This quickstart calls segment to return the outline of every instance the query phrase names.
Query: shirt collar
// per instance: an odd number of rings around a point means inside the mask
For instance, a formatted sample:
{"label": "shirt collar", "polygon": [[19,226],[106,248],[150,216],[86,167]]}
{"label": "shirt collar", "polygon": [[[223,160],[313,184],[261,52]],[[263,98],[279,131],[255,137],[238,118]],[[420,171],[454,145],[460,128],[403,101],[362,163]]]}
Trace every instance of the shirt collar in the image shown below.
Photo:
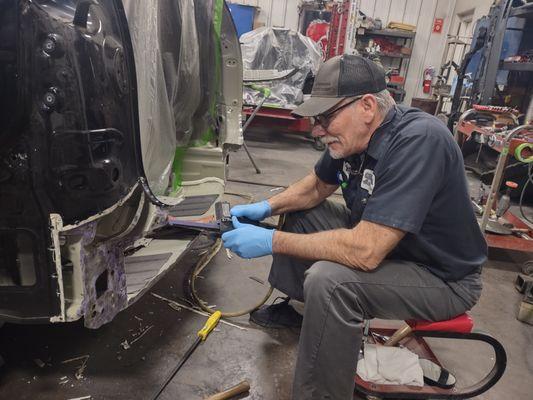
{"label": "shirt collar", "polygon": [[386,115],[383,121],[373,134],[370,140],[366,153],[371,157],[376,160],[378,160],[382,153],[384,149],[384,143],[390,135],[387,135],[387,132],[390,132],[390,128],[395,125],[392,122],[394,118],[397,114],[398,110],[395,105]]}

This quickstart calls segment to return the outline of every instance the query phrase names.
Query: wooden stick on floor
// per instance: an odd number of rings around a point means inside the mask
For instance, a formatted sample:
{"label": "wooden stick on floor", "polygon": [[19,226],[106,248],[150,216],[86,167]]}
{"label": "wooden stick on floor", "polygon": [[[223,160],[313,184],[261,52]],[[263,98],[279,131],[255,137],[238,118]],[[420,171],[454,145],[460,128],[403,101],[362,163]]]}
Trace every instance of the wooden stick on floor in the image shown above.
{"label": "wooden stick on floor", "polygon": [[234,386],[224,391],[211,396],[204,400],[226,400],[231,398],[235,396],[250,391],[250,384],[245,380]]}

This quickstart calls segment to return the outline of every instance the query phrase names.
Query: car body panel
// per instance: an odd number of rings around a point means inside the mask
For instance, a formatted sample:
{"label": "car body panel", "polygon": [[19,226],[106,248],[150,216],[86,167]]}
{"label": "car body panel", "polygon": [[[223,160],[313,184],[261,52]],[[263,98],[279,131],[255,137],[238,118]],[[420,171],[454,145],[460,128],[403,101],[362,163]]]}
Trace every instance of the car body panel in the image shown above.
{"label": "car body panel", "polygon": [[83,318],[87,327],[96,328],[107,322],[141,295],[185,254],[191,238],[177,237],[161,239],[151,236],[155,229],[164,224],[167,213],[193,218],[208,214],[212,204],[224,191],[228,151],[242,144],[240,124],[242,73],[239,45],[230,15],[223,0],[136,1],[52,0],[0,0],[2,10],[0,34],[0,86],[7,95],[2,100],[0,145],[0,320],[19,322],[65,322]]}

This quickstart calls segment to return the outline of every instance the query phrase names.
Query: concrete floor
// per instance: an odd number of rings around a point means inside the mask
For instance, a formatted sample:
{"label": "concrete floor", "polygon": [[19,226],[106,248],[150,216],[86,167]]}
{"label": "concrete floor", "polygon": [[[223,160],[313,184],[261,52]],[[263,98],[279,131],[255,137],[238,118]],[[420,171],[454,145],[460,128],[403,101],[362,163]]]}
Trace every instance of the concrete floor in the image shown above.
{"label": "concrete floor", "polygon": [[[131,307],[117,316],[113,322],[97,330],[86,330],[82,324],[18,326],[9,324],[0,329],[0,351],[7,364],[0,369],[0,399],[34,399],[45,400],[70,399],[90,395],[94,399],[149,399],[191,342],[206,318],[185,310],[177,311],[148,293]],[[242,329],[221,324],[205,343],[200,346],[164,392],[160,399],[202,399],[247,378],[251,383],[252,389],[247,399],[285,400],[290,398],[290,389],[298,339],[298,330],[263,330],[249,324],[246,316],[232,320]],[[483,272],[484,290],[480,302],[472,311],[477,328],[490,332],[504,344],[508,355],[508,368],[500,382],[491,390],[477,398],[525,400],[533,397],[533,327],[517,321],[515,316],[521,298],[512,285],[522,262],[532,256],[502,251],[493,251]],[[303,137],[262,132],[248,136],[248,144],[264,173],[257,176],[242,150],[231,156],[231,178],[259,182],[273,186],[261,186],[229,182],[227,192],[252,194],[258,200],[273,195],[279,186],[286,185],[310,171],[319,155]],[[204,271],[198,284],[201,297],[225,311],[243,309],[257,303],[269,286],[259,282],[267,280],[270,256],[253,260],[229,259],[222,250]],[[459,342],[446,343],[432,341],[432,346],[445,365],[459,377],[459,385],[467,384],[489,368],[490,356],[483,347]],[[185,277],[199,257],[199,251],[193,251],[150,291],[173,300],[183,298]],[[85,355],[89,356],[81,380],[74,376],[82,361],[61,362]],[[120,345],[125,339],[130,342],[151,325],[149,330],[127,350]],[[228,195],[228,199],[235,203],[245,200]]]}

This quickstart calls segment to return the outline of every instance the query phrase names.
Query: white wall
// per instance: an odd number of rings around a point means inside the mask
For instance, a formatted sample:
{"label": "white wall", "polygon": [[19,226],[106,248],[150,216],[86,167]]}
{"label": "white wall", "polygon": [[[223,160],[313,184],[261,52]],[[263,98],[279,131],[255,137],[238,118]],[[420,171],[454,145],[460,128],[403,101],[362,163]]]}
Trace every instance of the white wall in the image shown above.
{"label": "white wall", "polygon": [[229,3],[234,3],[253,6],[258,8],[259,13],[256,18],[256,22],[269,26],[293,29],[294,30],[298,30],[298,6],[300,2],[299,0],[230,0]]}
{"label": "white wall", "polygon": [[[454,35],[455,34],[464,35],[468,37],[471,37],[477,20],[483,16],[487,15],[494,0],[457,0],[454,11],[454,15],[450,29],[450,34]],[[468,39],[465,41],[471,42]]]}
{"label": "white wall", "polygon": [[457,15],[469,14],[473,12],[473,20],[475,21],[481,17],[487,15],[494,0],[457,0],[454,11],[454,14]]}

